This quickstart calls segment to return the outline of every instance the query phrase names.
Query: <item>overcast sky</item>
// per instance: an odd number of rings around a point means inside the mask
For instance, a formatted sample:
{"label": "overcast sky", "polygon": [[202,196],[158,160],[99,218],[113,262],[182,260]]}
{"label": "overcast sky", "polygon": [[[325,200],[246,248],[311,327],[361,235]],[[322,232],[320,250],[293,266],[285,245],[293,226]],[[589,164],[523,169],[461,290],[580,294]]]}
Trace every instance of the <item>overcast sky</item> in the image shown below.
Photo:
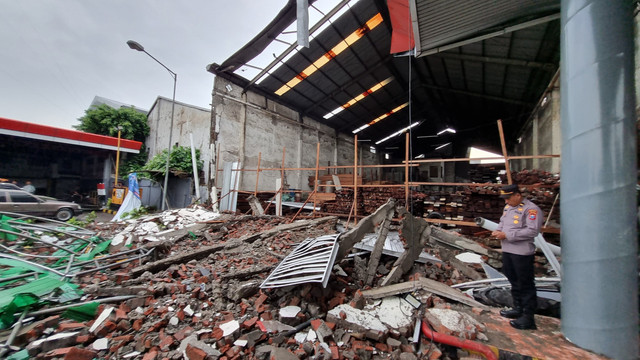
{"label": "overcast sky", "polygon": [[286,0],[5,0],[0,0],[0,117],[66,128],[76,125],[96,95],[148,110],[158,96],[172,98],[173,80],[170,74],[146,54],[132,50],[126,44],[126,40],[134,40],[144,46],[145,50],[179,75],[175,100],[209,109],[214,76],[205,69],[212,62],[221,63],[261,31],[286,4]]}

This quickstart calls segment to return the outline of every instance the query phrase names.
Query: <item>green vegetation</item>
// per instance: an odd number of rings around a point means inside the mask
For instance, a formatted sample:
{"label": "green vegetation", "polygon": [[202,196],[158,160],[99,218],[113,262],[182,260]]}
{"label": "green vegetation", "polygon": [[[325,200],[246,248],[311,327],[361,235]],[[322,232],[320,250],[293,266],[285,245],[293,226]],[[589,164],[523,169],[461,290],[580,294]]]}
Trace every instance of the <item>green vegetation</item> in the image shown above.
{"label": "green vegetation", "polygon": [[148,208],[144,206],[140,206],[140,207],[133,209],[132,211],[123,213],[121,216],[122,219],[135,219],[141,217],[141,216],[149,214],[149,208]]}
{"label": "green vegetation", "polygon": [[143,145],[139,154],[132,155],[128,155],[126,160],[119,164],[121,174],[125,175],[138,170],[145,164],[148,154],[144,145],[144,142],[150,131],[146,115],[135,110],[136,109],[125,107],[116,109],[103,104],[102,105],[88,109],[83,117],[79,118],[80,124],[73,126],[75,129],[86,132],[114,137],[118,137],[118,126],[121,130],[120,138],[125,139],[143,142]]}
{"label": "green vegetation", "polygon": [[87,215],[84,220],[81,220],[76,217],[73,217],[66,222],[70,225],[74,225],[80,227],[85,227],[89,224],[93,223],[97,217],[97,214],[93,211]]}
{"label": "green vegetation", "polygon": [[[171,171],[189,175],[193,174],[192,160],[191,155],[191,149],[188,147],[178,146],[174,146],[171,151],[169,167]],[[158,174],[164,175],[166,167],[167,153],[167,148],[154,157],[137,171],[142,172],[149,171]],[[198,169],[202,169],[203,165],[203,161],[200,158],[200,150],[195,150]]]}

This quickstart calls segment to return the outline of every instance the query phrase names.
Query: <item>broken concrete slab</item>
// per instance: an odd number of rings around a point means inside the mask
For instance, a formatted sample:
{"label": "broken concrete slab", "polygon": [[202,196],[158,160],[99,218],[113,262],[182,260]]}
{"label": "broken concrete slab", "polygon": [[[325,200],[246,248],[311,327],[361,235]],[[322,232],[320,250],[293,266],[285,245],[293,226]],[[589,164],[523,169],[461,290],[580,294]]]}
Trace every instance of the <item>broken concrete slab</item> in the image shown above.
{"label": "broken concrete slab", "polygon": [[451,309],[437,308],[432,308],[425,311],[424,317],[435,330],[436,332],[454,336],[471,340],[479,339],[480,340],[487,340],[487,336],[481,333],[486,331],[486,327],[468,314]]}
{"label": "broken concrete slab", "polygon": [[327,314],[327,321],[334,322],[348,328],[353,331],[358,332],[362,332],[367,337],[376,341],[383,341],[387,336],[390,328],[406,336],[413,329],[412,325],[413,321],[412,316],[414,309],[409,305],[397,297],[388,297],[373,306],[368,306],[361,310],[353,307],[347,304],[341,304],[330,310]]}

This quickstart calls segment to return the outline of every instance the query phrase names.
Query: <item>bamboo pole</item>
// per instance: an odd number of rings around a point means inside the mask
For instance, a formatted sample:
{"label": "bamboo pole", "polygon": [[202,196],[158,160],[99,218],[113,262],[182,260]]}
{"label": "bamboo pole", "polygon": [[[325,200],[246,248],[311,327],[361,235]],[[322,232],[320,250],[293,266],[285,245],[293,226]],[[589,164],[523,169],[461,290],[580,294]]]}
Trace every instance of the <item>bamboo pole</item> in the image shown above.
{"label": "bamboo pole", "polygon": [[218,186],[218,182],[219,174],[218,176],[219,171],[221,171],[218,167],[219,163],[220,149],[219,145],[216,150],[216,157],[215,161],[216,173],[214,185],[216,188],[217,190]]}
{"label": "bamboo pole", "polygon": [[283,147],[282,161],[281,168],[281,180],[282,178],[281,184],[280,191],[281,193],[284,186],[285,180],[284,181],[285,165],[285,153],[286,147]]}
{"label": "bamboo pole", "polygon": [[502,122],[499,118],[497,121],[499,132],[501,144],[503,155],[505,159],[505,165],[507,176],[508,184],[512,184],[512,180],[510,168],[507,153],[502,124]]}
{"label": "bamboo pole", "polygon": [[[310,197],[314,195],[315,195],[316,191],[314,190],[306,200],[300,208],[288,223],[292,223],[297,218],[300,213],[304,208],[304,207],[308,202]],[[313,207],[314,206],[311,217],[313,218],[315,213],[315,199]]]}
{"label": "bamboo pole", "polygon": [[258,162],[257,166],[256,175],[256,184],[254,194],[254,196],[257,196],[258,190],[259,178],[260,174],[261,156],[261,152],[259,152]]}
{"label": "bamboo pole", "polygon": [[313,201],[313,207],[312,216],[315,216],[316,202],[317,195],[316,197],[315,195],[317,194],[319,178],[318,176],[319,174],[319,169],[318,171],[319,165],[320,148],[320,144],[318,141],[317,146],[316,157],[316,161],[315,178],[313,196],[314,194]]}
{"label": "bamboo pole", "polygon": [[354,165],[353,169],[354,185],[354,224],[357,225],[357,209],[358,203],[357,199],[358,191],[357,174],[358,166],[358,140],[357,142],[358,137],[356,134],[354,137]]}

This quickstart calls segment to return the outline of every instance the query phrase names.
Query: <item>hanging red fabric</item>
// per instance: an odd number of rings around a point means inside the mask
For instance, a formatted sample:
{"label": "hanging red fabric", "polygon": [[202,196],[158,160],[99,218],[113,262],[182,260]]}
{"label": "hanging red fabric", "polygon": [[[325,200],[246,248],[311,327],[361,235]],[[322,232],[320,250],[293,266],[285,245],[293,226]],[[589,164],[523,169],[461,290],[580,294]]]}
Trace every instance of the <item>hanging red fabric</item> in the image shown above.
{"label": "hanging red fabric", "polygon": [[387,3],[391,21],[392,30],[390,54],[408,51],[414,48],[415,45],[409,7],[409,0],[388,0]]}

